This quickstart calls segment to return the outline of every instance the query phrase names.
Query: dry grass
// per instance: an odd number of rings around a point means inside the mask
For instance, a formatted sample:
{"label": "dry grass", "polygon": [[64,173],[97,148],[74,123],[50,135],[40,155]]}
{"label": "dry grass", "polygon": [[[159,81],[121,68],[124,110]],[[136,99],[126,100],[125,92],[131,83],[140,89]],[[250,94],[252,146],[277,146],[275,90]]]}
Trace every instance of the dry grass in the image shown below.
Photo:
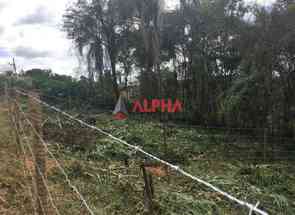
{"label": "dry grass", "polygon": [[8,109],[2,104],[0,104],[0,148],[1,146],[0,155],[0,200],[0,214],[25,214],[23,210],[26,204],[27,198],[24,191],[24,181],[22,173],[21,164],[16,153],[16,144],[15,144],[12,131],[9,126],[8,115]]}

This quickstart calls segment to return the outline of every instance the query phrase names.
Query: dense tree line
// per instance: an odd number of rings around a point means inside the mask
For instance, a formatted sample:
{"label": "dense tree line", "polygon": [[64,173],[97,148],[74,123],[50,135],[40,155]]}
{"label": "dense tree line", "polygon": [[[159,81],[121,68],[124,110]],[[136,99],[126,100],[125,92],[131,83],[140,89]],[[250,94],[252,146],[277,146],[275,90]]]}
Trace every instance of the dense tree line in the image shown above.
{"label": "dense tree line", "polygon": [[79,0],[68,8],[64,16],[64,29],[81,54],[87,61],[87,77],[82,76],[78,81],[68,76],[54,74],[50,71],[32,70],[24,72],[21,77],[30,77],[36,87],[49,97],[57,97],[63,99],[64,107],[86,107],[112,106],[118,97],[121,85],[127,87],[137,85],[139,98],[179,98],[184,104],[184,112],[180,117],[196,124],[235,127],[252,127],[267,128],[269,132],[292,136],[294,132],[295,100],[295,31],[295,2],[287,0],[279,0],[271,6],[246,5],[242,0],[181,0],[179,6],[172,10],[165,9],[165,1],[155,0],[94,0],[90,1]]}
{"label": "dense tree line", "polygon": [[185,105],[186,117],[197,123],[246,127],[266,127],[272,129],[282,128],[287,133],[292,132],[295,103],[294,92],[295,52],[295,5],[293,1],[279,0],[274,5],[267,7],[245,5],[242,0],[181,0],[179,6],[173,10],[165,10],[164,1],[156,0],[128,0],[124,1],[116,0],[96,0],[88,1],[80,0],[68,8],[64,16],[64,28],[69,38],[73,40],[81,55],[86,57],[88,65],[88,79],[93,92],[94,84],[103,95],[111,89],[117,98],[119,83],[128,86],[128,81],[138,81],[141,97],[173,97],[181,98]]}
{"label": "dense tree line", "polygon": [[295,5],[293,0],[279,0],[271,6],[265,7],[254,5],[246,5],[242,0],[180,0],[180,5],[172,10],[165,9],[165,2],[160,0],[93,0],[89,1],[79,0],[68,8],[64,16],[64,29],[79,51],[87,59],[88,67],[88,79],[92,88],[95,84],[102,95],[109,91],[111,86],[114,95],[118,97],[118,84],[128,85],[130,81],[137,81],[141,97],[173,97],[181,98],[185,105],[186,117],[197,123],[245,127],[265,127],[273,130],[281,128],[287,134],[292,132],[294,126],[295,102],[294,94],[295,74]]}

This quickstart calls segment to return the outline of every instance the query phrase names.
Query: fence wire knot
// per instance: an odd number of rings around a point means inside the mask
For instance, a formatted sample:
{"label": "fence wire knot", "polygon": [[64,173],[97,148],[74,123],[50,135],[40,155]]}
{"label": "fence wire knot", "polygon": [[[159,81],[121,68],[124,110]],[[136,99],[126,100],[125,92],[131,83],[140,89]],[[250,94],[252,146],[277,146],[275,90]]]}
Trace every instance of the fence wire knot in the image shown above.
{"label": "fence wire knot", "polygon": [[171,168],[175,170],[176,171],[177,171],[181,168],[179,166],[175,165],[171,165]]}
{"label": "fence wire knot", "polygon": [[255,206],[250,209],[249,214],[250,215],[252,215],[253,211],[256,210],[260,203],[259,201],[258,201]]}
{"label": "fence wire knot", "polygon": [[130,154],[131,156],[134,155],[142,149],[140,147],[135,145],[133,148],[132,150],[131,148]]}

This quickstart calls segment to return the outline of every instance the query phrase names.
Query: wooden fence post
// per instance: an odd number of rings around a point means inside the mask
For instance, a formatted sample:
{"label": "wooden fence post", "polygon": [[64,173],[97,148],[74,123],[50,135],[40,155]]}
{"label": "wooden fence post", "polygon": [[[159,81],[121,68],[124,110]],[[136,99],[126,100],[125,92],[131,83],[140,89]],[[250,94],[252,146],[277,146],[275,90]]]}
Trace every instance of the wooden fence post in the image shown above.
{"label": "wooden fence post", "polygon": [[19,112],[17,104],[19,100],[19,98],[18,94],[17,94],[15,89],[14,88],[11,92],[11,96],[10,100],[11,106],[11,120],[12,120],[15,139],[17,145],[16,150],[16,154],[21,155],[21,144],[19,130],[20,132],[19,121],[20,119]]}
{"label": "wooden fence post", "polygon": [[[8,87],[8,82],[6,82],[4,88],[5,94],[4,92],[5,96],[5,100],[6,106],[8,113],[9,127],[12,129],[9,129],[9,136],[12,137],[13,137],[13,129],[12,112],[12,107],[10,95],[10,89]],[[17,154],[17,151],[16,152]]]}
{"label": "wooden fence post", "polygon": [[144,163],[143,165],[142,163],[141,167],[143,175],[144,183],[144,214],[151,215],[153,214],[153,201],[154,191],[153,186],[152,175],[146,171]]}
{"label": "wooden fence post", "polygon": [[[13,102],[13,110],[15,126],[14,126],[16,138],[17,147],[19,148],[20,152],[22,152],[23,162],[23,169],[25,181],[28,173],[33,177],[34,176],[29,173],[30,172],[29,167],[28,167],[26,162],[28,158],[28,157],[24,156],[26,155],[26,150],[24,146],[22,145],[21,138],[22,132],[25,132],[25,130],[22,131],[23,127],[21,130],[21,123],[20,125],[21,119],[20,112],[19,108],[21,104],[20,101],[19,95],[16,91],[15,88],[13,92],[15,100]],[[31,178],[32,182],[32,183],[27,182],[26,185],[27,187],[28,185],[29,192],[31,196],[33,213],[35,215],[37,215],[36,205],[37,199],[36,201],[36,196],[32,195],[36,193],[36,185],[34,182],[34,178]]]}
{"label": "wooden fence post", "polygon": [[9,101],[8,88],[8,84],[9,83],[5,82],[4,87],[4,97],[5,97],[4,101],[7,108],[9,107]]}
{"label": "wooden fence post", "polygon": [[[40,215],[46,215],[49,213],[48,200],[48,195],[47,191],[46,186],[43,180],[47,180],[46,173],[46,154],[45,147],[39,138],[42,137],[42,128],[41,124],[42,116],[41,108],[40,104],[31,97],[29,97],[28,107],[29,111],[29,118],[36,131],[38,135],[33,131],[32,139],[33,143],[33,151],[35,159],[34,166],[35,164],[35,180],[36,184],[37,214]],[[31,93],[32,96],[36,98],[40,98],[39,97],[38,93]]]}

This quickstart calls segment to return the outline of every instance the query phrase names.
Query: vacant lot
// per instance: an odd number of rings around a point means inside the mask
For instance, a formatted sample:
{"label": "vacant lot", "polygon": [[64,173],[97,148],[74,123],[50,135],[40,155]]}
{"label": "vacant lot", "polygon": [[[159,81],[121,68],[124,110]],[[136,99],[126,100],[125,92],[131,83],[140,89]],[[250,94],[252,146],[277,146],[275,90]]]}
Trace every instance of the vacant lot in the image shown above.
{"label": "vacant lot", "polygon": [[[245,152],[234,144],[240,139],[233,139],[229,141],[225,134],[212,135],[201,129],[175,128],[169,128],[167,132],[166,145],[163,141],[163,130],[160,124],[156,122],[145,122],[131,119],[124,122],[113,121],[109,115],[102,114],[97,117],[97,126],[104,128],[116,136],[126,140],[132,144],[138,145],[150,152],[182,167],[193,174],[215,185],[241,199],[254,203],[259,200],[261,207],[271,214],[283,214],[290,215],[295,213],[295,174],[293,162],[262,162],[258,160],[245,160],[243,156],[250,154],[246,149]],[[44,127],[49,148],[66,170],[73,184],[77,186],[93,210],[97,214],[143,214],[143,190],[144,184],[140,167],[142,156],[123,147],[101,135],[96,135],[61,118],[62,125],[52,123]],[[155,192],[154,205],[155,214],[222,214],[229,215],[248,214],[247,210],[238,206],[212,191],[168,170],[168,174],[159,174],[154,177],[154,188]],[[23,172],[23,156],[16,156],[17,148],[9,125],[7,109],[2,105],[0,109],[0,160],[0,214],[33,214],[33,208],[29,191],[32,181],[29,175]],[[87,214],[80,201],[67,184],[53,160],[48,157],[48,185],[54,201],[61,214]],[[28,155],[25,163],[33,172],[32,159]],[[231,155],[239,152],[240,159],[236,157],[229,157],[229,150]],[[54,114],[50,113],[51,118],[58,117]]]}

